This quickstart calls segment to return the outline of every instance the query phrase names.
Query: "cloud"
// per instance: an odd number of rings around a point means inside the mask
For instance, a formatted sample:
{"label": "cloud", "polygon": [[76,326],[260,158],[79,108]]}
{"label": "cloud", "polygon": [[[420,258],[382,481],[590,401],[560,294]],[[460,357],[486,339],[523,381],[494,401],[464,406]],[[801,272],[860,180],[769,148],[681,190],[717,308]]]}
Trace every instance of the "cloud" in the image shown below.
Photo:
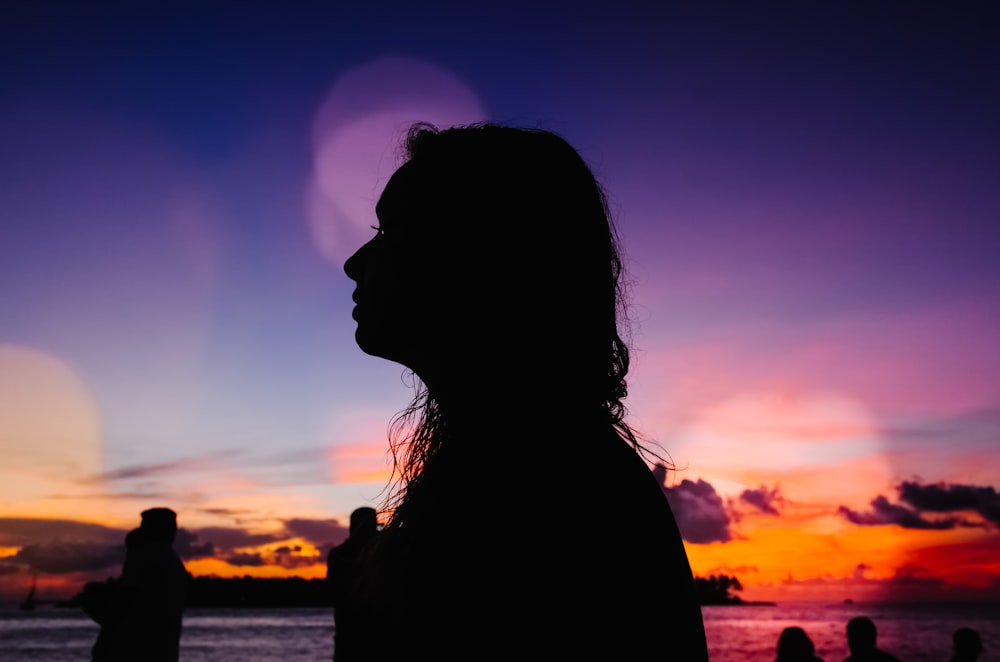
{"label": "cloud", "polygon": [[162,463],[133,465],[102,474],[94,478],[95,482],[127,480],[156,477],[166,474],[185,474],[215,470],[221,462],[232,457],[232,452],[220,452],[201,456],[181,459],[174,461]]}
{"label": "cloud", "polygon": [[295,518],[283,521],[284,525],[291,537],[299,537],[304,538],[318,547],[325,545],[338,544],[347,538],[350,529],[335,519],[316,519]]}
{"label": "cloud", "polygon": [[827,576],[796,579],[790,575],[781,582],[784,586],[818,586],[875,587],[890,592],[918,589],[917,593],[921,595],[929,595],[942,589],[945,585],[945,581],[941,578],[932,576],[923,568],[915,566],[904,566],[895,569],[893,576],[885,578],[874,578],[865,576],[865,572],[872,568],[866,564],[860,562],[850,576],[838,577]]}
{"label": "cloud", "polygon": [[199,535],[184,528],[179,528],[173,546],[178,555],[184,560],[214,556],[214,546],[212,542],[206,542],[202,544],[197,544]]}
{"label": "cloud", "polygon": [[346,539],[348,532],[348,528],[335,519],[292,518],[283,521],[284,530],[270,533],[251,533],[241,528],[227,527],[207,527],[198,529],[191,532],[195,539],[205,541],[198,550],[213,549],[217,552],[226,552],[238,549],[251,548],[295,538],[303,538],[318,548],[325,549]]}
{"label": "cloud", "polygon": [[241,567],[259,567],[265,565],[265,561],[260,554],[256,554],[238,553],[239,554],[234,554],[224,559],[230,565]]}
{"label": "cloud", "polygon": [[288,546],[283,546],[274,550],[274,554],[270,560],[274,564],[290,569],[300,567],[313,565],[325,562],[325,556],[319,554],[315,555],[304,555],[299,553],[303,549],[299,546],[290,547]]}
{"label": "cloud", "polygon": [[899,487],[900,500],[920,511],[940,513],[967,511],[974,511],[992,524],[1000,526],[1000,496],[994,488],[969,485],[940,483],[924,485],[914,482],[903,482]]}
{"label": "cloud", "polygon": [[93,523],[61,519],[27,518],[0,518],[0,546],[19,547],[49,541],[72,541],[110,544],[122,544],[126,531],[124,530]]}
{"label": "cloud", "polygon": [[251,514],[252,511],[245,509],[217,508],[200,508],[198,512],[225,517],[237,518],[241,516]]}
{"label": "cloud", "polygon": [[[126,530],[71,520],[20,518],[0,518],[0,547],[10,547],[17,550],[2,558],[0,575],[31,571],[59,574],[119,569],[123,561]],[[283,521],[281,530],[264,533],[255,533],[239,527],[207,527],[196,529],[178,528],[174,548],[182,559],[217,558],[232,565],[257,567],[274,565],[289,569],[324,563],[328,549],[347,538],[349,528],[335,519],[292,518]],[[271,552],[253,549],[298,538],[310,544],[296,545],[290,542]]]}
{"label": "cloud", "polygon": [[283,540],[287,536],[271,533],[251,533],[239,528],[225,527],[204,527],[191,532],[200,540],[204,540],[206,544],[211,544],[216,550],[225,551],[243,548],[254,547]]}
{"label": "cloud", "polygon": [[775,505],[784,502],[776,485],[773,489],[769,489],[762,485],[759,489],[746,489],[739,495],[739,500],[754,507],[763,514],[777,516],[781,514]]}
{"label": "cloud", "polygon": [[984,526],[980,523],[955,516],[937,519],[924,518],[924,513],[940,514],[945,513],[974,512],[993,525],[1000,525],[1000,496],[993,487],[938,483],[925,485],[915,482],[905,481],[897,487],[901,504],[890,503],[886,497],[880,495],[871,501],[871,511],[856,511],[844,506],[838,507],[838,513],[852,523],[863,526],[896,525],[912,529],[948,530],[961,526],[967,527]]}
{"label": "cloud", "polygon": [[837,512],[850,522],[857,525],[867,526],[897,525],[904,528],[915,529],[946,530],[955,528],[962,522],[957,518],[948,518],[941,520],[928,520],[923,518],[919,512],[900,505],[890,503],[886,497],[880,495],[871,501],[871,511],[856,511],[841,505]]}
{"label": "cloud", "polygon": [[63,574],[101,570],[119,567],[124,559],[124,548],[123,544],[113,545],[106,545],[78,542],[53,542],[55,543],[25,545],[15,555],[6,558],[13,562],[27,565],[30,570],[53,574]]}
{"label": "cloud", "polygon": [[[700,479],[696,482],[685,479],[676,487],[662,487],[675,516],[682,538],[688,542],[698,544],[717,542],[726,542],[732,539],[730,528],[731,518],[722,499],[711,484]],[[659,471],[653,471],[661,483],[665,474],[665,468]]]}

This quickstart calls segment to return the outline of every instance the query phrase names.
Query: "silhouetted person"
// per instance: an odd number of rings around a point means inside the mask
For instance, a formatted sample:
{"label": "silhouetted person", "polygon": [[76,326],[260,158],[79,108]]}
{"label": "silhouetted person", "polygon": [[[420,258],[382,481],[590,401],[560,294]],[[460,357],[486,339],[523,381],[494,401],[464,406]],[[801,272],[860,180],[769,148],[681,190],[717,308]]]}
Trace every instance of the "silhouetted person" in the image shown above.
{"label": "silhouetted person", "polygon": [[792,626],[784,629],[779,636],[777,647],[777,655],[774,662],[823,662],[821,658],[816,656],[813,642],[802,628],[797,626]]}
{"label": "silhouetted person", "polygon": [[625,420],[626,375],[629,367],[621,255],[604,193],[584,160],[563,138],[546,131],[487,125],[440,130],[417,124],[408,134],[405,162],[393,173],[376,207],[379,225],[375,236],[346,261],[345,272],[355,283],[356,341],[364,352],[402,364],[417,377],[415,398],[390,429],[397,479],[386,503],[392,515],[373,546],[372,569],[367,574],[357,636],[370,642],[366,660],[469,660],[484,655],[494,659],[708,660],[704,628],[685,548],[662,489],[646,463],[657,456]]}
{"label": "silhouetted person", "polygon": [[983,651],[982,641],[978,632],[971,628],[963,627],[957,629],[953,634],[953,646],[954,654],[950,662],[976,662],[979,658]]}
{"label": "silhouetted person", "polygon": [[851,654],[844,662],[900,662],[898,658],[882,650],[877,647],[877,629],[872,619],[865,617],[854,617],[847,623],[847,632],[848,646]]}
{"label": "silhouetted person", "polygon": [[141,526],[126,535],[126,557],[120,577],[110,582],[100,590],[100,595],[89,598],[84,590],[84,610],[102,626],[92,651],[92,661],[97,662],[142,661],[157,662],[174,662],[178,660],[182,618],[190,577],[172,546],[177,531],[176,514],[168,508],[153,508],[143,512]]}
{"label": "silhouetted person", "polygon": [[359,629],[355,624],[356,619],[354,606],[357,598],[365,555],[379,530],[376,510],[369,507],[360,507],[351,512],[348,538],[341,544],[331,549],[327,558],[327,576],[334,608],[334,661],[347,662],[365,658],[365,647],[370,643],[364,640],[356,641],[353,637]]}
{"label": "silhouetted person", "polygon": [[126,553],[120,577],[109,580],[103,583],[90,583],[85,586],[82,597],[84,612],[101,626],[94,645],[91,650],[92,660],[97,662],[127,659],[127,647],[126,639],[128,635],[123,626],[124,613],[131,608],[131,595],[128,587],[133,580],[136,556],[141,554],[140,547],[141,530],[137,528],[129,532],[125,538]]}

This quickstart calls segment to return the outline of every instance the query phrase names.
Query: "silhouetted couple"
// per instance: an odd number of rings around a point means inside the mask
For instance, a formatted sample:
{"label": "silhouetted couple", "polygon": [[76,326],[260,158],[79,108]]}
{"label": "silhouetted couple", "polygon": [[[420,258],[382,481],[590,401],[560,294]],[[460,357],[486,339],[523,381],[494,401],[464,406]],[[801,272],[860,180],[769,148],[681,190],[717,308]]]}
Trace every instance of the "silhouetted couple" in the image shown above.
{"label": "silhouetted couple", "polygon": [[[877,630],[873,621],[866,617],[854,617],[847,624],[847,637],[850,656],[843,662],[899,662],[898,658],[882,650],[877,647]],[[813,642],[801,627],[793,626],[784,629],[779,637],[776,662],[822,662],[822,659],[816,656]]]}
{"label": "silhouetted couple", "polygon": [[152,508],[141,513],[141,526],[128,533],[125,540],[126,554],[120,577],[101,584],[87,584],[82,595],[84,611],[102,627],[92,650],[92,662],[174,662],[178,660],[183,611],[191,577],[172,546],[177,531],[176,514],[168,508]]}
{"label": "silhouetted couple", "polygon": [[626,379],[630,360],[622,257],[604,192],[585,161],[567,141],[548,131],[485,124],[442,129],[416,124],[407,135],[405,160],[390,178],[376,206],[376,235],[347,260],[344,270],[354,282],[356,341],[364,352],[401,364],[417,378],[414,399],[389,429],[395,472],[386,505],[388,520],[373,546],[354,612],[354,640],[367,642],[360,660],[497,660],[708,660],[704,629],[690,565],[672,511],[649,464],[671,465],[626,420]]}

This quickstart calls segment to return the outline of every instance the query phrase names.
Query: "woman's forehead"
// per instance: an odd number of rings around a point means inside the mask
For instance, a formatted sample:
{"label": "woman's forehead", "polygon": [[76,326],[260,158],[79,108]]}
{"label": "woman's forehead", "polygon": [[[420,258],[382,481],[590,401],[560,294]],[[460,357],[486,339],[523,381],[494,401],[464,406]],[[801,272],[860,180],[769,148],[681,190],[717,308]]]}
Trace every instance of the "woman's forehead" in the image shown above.
{"label": "woman's forehead", "polygon": [[402,164],[389,179],[376,205],[376,213],[380,220],[399,217],[400,213],[409,210],[427,196],[426,183],[421,181],[417,170],[412,161]]}

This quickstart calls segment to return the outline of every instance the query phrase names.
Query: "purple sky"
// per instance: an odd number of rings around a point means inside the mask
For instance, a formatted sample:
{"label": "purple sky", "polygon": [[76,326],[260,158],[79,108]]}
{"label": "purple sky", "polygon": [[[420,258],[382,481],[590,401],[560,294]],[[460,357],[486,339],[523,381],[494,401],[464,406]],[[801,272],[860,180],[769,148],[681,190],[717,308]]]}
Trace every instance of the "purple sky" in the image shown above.
{"label": "purple sky", "polygon": [[[12,463],[0,510],[21,516],[72,517],[66,498],[90,500],[90,518],[119,525],[152,501],[168,501],[203,527],[229,525],[236,506],[262,521],[339,517],[380,497],[386,423],[411,395],[399,366],[365,356],[354,346],[349,283],[341,262],[367,237],[370,210],[394,164],[395,144],[409,121],[463,122],[487,119],[557,130],[581,151],[606,187],[626,245],[632,275],[636,354],[631,403],[638,427],[663,443],[692,481],[702,479],[731,494],[788,479],[782,470],[821,471],[849,458],[880,461],[882,483],[860,486],[842,505],[858,510],[901,479],[995,487],[1000,455],[1000,28],[997,9],[986,2],[776,2],[763,9],[743,3],[505,3],[488,11],[467,4],[361,3],[106,3],[37,2],[6,9],[0,28],[0,390],[0,449]],[[714,416],[852,430],[824,449],[774,434],[756,448],[738,433],[720,442]],[[772,410],[775,393],[795,401],[793,410]],[[811,493],[837,507],[835,485]],[[746,473],[715,462],[736,457]]]}

